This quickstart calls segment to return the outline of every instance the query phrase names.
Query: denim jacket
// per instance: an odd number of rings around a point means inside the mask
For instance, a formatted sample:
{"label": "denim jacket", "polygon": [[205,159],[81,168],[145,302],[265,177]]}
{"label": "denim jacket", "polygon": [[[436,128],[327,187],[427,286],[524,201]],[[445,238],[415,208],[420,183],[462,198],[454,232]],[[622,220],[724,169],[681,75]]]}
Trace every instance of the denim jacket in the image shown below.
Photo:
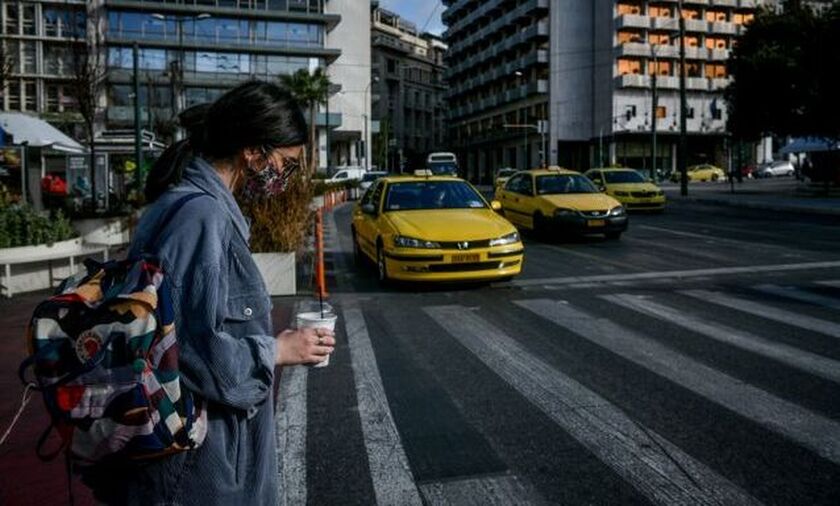
{"label": "denim jacket", "polygon": [[[131,246],[131,256],[144,252],[158,255],[172,289],[179,349],[179,366],[185,386],[208,402],[208,432],[202,447],[107,476],[110,488],[118,483],[116,495],[102,494],[101,499],[126,504],[233,505],[277,503],[277,474],[272,397],[275,357],[275,342],[270,316],[271,302],[248,247],[249,228],[231,193],[211,165],[197,157],[185,170],[183,181],[156,200],[141,219]],[[164,214],[173,202],[190,191],[208,194],[188,201],[164,230],[158,229]],[[157,251],[152,251],[150,245],[157,243]]]}

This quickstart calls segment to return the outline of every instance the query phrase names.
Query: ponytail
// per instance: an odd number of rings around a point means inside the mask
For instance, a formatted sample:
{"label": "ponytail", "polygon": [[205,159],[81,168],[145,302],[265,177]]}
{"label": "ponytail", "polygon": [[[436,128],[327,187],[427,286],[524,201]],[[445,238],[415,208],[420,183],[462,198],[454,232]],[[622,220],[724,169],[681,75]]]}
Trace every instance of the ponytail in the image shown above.
{"label": "ponytail", "polygon": [[205,115],[211,104],[202,104],[187,109],[178,115],[179,124],[187,131],[187,138],[172,144],[166,149],[155,163],[147,176],[144,194],[147,203],[152,203],[171,187],[181,182],[185,168],[200,152],[205,136]]}

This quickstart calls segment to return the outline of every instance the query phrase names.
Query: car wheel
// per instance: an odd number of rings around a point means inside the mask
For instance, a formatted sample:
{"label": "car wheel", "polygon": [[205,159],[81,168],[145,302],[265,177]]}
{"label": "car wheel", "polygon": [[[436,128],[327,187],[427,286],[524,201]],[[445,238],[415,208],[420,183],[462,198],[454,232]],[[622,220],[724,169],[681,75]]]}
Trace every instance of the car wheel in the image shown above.
{"label": "car wheel", "polygon": [[606,233],[605,234],[606,238],[610,240],[616,240],[620,239],[622,232],[608,232]]}
{"label": "car wheel", "polygon": [[380,284],[385,285],[389,283],[385,253],[381,243],[377,246],[377,269],[378,277]]}

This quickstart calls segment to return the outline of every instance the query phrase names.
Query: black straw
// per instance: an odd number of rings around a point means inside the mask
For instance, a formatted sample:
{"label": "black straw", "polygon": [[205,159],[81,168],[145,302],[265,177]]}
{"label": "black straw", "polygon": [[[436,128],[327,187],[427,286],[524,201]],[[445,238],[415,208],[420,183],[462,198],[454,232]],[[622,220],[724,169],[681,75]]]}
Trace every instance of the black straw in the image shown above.
{"label": "black straw", "polygon": [[323,295],[323,291],[319,289],[319,293],[320,309],[321,319],[324,319],[324,310]]}

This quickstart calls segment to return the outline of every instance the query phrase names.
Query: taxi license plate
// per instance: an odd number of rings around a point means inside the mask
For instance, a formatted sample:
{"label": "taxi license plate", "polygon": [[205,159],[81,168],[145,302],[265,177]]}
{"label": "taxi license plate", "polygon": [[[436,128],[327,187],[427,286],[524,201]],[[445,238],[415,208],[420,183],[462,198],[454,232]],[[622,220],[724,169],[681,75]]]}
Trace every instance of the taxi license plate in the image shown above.
{"label": "taxi license plate", "polygon": [[456,254],[451,256],[452,262],[458,263],[477,262],[480,260],[480,254]]}
{"label": "taxi license plate", "polygon": [[602,227],[606,225],[606,224],[605,220],[589,220],[586,224],[590,227]]}

